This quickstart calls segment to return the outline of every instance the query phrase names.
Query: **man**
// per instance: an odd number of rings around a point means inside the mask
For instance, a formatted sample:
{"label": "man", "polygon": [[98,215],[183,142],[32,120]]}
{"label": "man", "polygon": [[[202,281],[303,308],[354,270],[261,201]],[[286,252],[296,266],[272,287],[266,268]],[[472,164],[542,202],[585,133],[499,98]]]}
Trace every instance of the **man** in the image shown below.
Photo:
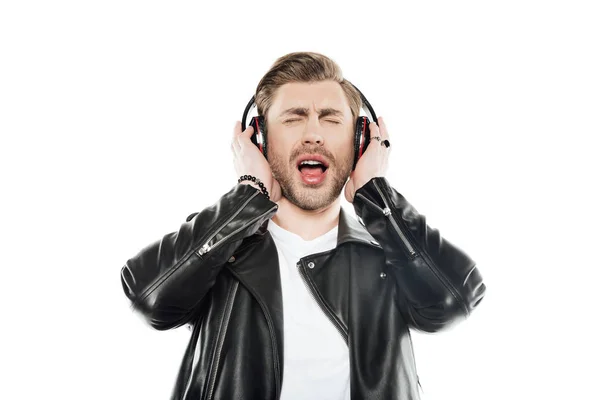
{"label": "man", "polygon": [[[252,126],[242,132],[241,123],[236,123],[231,146],[235,168],[242,180],[212,206],[189,216],[179,229],[143,249],[122,268],[121,279],[126,296],[154,329],[165,330],[188,324],[192,331],[171,399],[419,399],[418,382],[409,328],[435,333],[468,316],[484,296],[485,286],[473,259],[426,224],[424,217],[384,178],[391,146],[383,146],[392,142],[382,117],[370,125],[372,140],[352,171],[354,154],[354,126],[360,107],[360,95],[343,77],[336,63],[321,54],[302,52],[280,57],[259,83],[255,97],[259,115],[264,115],[268,140],[267,157],[251,142]],[[352,204],[360,222],[341,208],[341,190]]]}

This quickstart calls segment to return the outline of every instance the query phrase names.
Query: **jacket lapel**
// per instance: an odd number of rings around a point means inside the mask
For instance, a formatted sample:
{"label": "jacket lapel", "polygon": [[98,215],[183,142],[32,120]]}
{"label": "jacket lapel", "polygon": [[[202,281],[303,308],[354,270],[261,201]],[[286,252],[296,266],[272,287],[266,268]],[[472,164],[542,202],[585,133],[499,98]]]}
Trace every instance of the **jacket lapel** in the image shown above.
{"label": "jacket lapel", "polygon": [[[251,253],[246,262],[230,265],[228,269],[232,272],[257,300],[264,312],[269,328],[275,336],[276,355],[279,372],[279,382],[282,378],[283,358],[283,309],[278,256],[275,243],[266,228],[269,220],[267,220],[256,233],[247,239],[253,242],[248,249]],[[245,248],[244,243],[239,248]]]}
{"label": "jacket lapel", "polygon": [[[278,255],[276,246],[267,228],[269,220],[266,220],[256,233],[247,239],[250,243],[248,250],[252,253],[247,262],[232,265],[228,268],[253,295],[257,300],[265,313],[269,325],[273,331],[276,341],[276,346],[279,357],[279,370],[282,377],[283,359],[283,313],[282,294]],[[337,246],[349,242],[354,242],[376,247],[380,247],[364,226],[359,223],[355,217],[340,207],[340,214],[338,228]],[[243,249],[247,246],[242,244],[239,249]]]}
{"label": "jacket lapel", "polygon": [[352,215],[342,207],[340,207],[340,212],[338,228],[337,246],[339,246],[343,243],[350,242],[355,242],[377,247],[381,247],[370,234],[364,226],[364,225],[359,222],[356,217]]}

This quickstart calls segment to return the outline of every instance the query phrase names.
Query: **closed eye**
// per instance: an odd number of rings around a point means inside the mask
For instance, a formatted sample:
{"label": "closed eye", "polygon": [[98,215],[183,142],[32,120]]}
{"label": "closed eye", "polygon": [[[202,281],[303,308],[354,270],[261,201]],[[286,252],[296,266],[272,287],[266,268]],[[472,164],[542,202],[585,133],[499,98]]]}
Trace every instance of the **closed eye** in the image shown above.
{"label": "closed eye", "polygon": [[[294,122],[295,121],[299,121],[299,119],[292,119],[284,121],[284,123]],[[327,120],[325,121],[330,122],[336,124],[340,124],[340,122],[333,120]]]}

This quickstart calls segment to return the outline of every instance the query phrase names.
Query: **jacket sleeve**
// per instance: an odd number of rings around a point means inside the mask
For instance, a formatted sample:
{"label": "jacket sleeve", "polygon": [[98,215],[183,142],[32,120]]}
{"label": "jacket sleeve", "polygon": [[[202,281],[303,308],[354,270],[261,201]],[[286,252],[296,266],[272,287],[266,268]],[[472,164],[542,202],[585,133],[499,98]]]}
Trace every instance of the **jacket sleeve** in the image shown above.
{"label": "jacket sleeve", "polygon": [[190,215],[177,231],[166,234],[163,238],[148,245],[127,261],[121,270],[121,282],[125,294],[131,301],[132,308],[141,313],[148,323],[157,330],[164,330],[178,327],[188,322],[195,313],[205,295],[209,292],[223,266],[245,237],[251,236],[264,222],[275,214],[278,206],[253,186],[241,184],[236,186],[220,198],[216,203],[200,212]]}
{"label": "jacket sleeve", "polygon": [[399,290],[396,302],[399,309],[409,324],[416,329],[427,332],[438,332],[467,317],[477,306],[484,296],[486,288],[481,275],[474,262],[465,252],[441,236],[438,230],[427,225],[425,216],[420,214],[402,195],[392,188],[385,177],[375,177],[356,191],[353,203],[354,209],[371,235],[379,242],[385,253],[387,269],[395,281]]}

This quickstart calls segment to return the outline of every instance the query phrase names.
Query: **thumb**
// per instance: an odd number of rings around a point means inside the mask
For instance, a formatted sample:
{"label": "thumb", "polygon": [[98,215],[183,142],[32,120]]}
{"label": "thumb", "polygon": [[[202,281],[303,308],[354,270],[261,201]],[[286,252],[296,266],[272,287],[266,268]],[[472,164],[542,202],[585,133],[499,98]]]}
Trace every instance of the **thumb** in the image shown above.
{"label": "thumb", "polygon": [[356,171],[356,169],[355,169],[351,171],[350,175],[345,187],[345,194],[347,199],[351,204],[353,200],[353,196],[355,192],[355,183],[354,179]]}
{"label": "thumb", "polygon": [[350,203],[352,203],[353,198],[354,186],[353,182],[354,181],[350,180],[346,183],[344,192],[346,200]]}
{"label": "thumb", "polygon": [[252,125],[251,124],[247,126],[246,129],[243,133],[243,134],[245,137],[250,138],[253,133],[254,133],[254,129]]}
{"label": "thumb", "polygon": [[273,181],[271,189],[272,193],[271,199],[274,203],[280,200],[282,196],[281,188],[279,183],[277,180],[273,179]]}

